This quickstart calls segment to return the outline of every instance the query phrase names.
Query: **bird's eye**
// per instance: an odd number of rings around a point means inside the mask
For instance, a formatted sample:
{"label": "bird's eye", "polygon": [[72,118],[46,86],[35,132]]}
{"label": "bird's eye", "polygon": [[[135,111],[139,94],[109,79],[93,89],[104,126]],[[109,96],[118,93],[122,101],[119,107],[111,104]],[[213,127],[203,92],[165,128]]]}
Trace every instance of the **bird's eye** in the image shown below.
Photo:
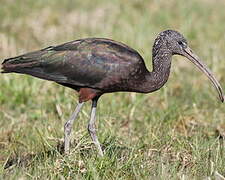
{"label": "bird's eye", "polygon": [[182,41],[178,41],[178,44],[182,46],[183,45],[184,45]]}
{"label": "bird's eye", "polygon": [[178,43],[181,47],[186,48],[187,46],[186,42],[182,41],[178,41]]}

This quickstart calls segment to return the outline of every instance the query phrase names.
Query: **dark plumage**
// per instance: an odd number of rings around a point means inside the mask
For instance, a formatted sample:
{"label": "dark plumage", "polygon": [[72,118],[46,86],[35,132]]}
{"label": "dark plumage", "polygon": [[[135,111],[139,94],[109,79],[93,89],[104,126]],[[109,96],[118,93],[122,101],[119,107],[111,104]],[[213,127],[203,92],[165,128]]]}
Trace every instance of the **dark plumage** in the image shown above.
{"label": "dark plumage", "polygon": [[154,42],[152,54],[153,60],[153,71],[149,72],[146,67],[143,59],[138,52],[124,44],[112,40],[100,38],[92,38],[82,39],[70,42],[57,46],[53,46],[37,51],[29,53],[16,57],[4,60],[2,64],[3,73],[8,73],[13,72],[31,75],[40,78],[53,81],[60,84],[71,88],[79,92],[79,103],[75,111],[69,120],[65,125],[65,151],[69,151],[69,137],[73,122],[85,101],[93,100],[91,118],[88,128],[89,132],[101,155],[103,154],[97,138],[94,126],[96,108],[98,99],[102,94],[111,92],[124,91],[147,93],[155,91],[162,87],[165,84],[169,77],[172,55],[181,55],[186,57],[190,60],[202,71],[208,76],[217,90],[222,103],[224,99],[222,88],[212,74],[187,45],[187,42],[181,34],[173,30],[168,30],[160,33]]}

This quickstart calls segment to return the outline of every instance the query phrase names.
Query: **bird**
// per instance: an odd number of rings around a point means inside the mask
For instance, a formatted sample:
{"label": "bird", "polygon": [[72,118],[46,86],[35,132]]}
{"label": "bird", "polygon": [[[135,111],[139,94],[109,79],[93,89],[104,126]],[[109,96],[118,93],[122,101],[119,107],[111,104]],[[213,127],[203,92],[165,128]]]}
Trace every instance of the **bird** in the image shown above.
{"label": "bird", "polygon": [[95,123],[97,104],[99,99],[103,94],[117,92],[126,92],[149,93],[153,92],[159,89],[167,82],[170,73],[172,57],[174,55],[180,55],[185,57],[201,70],[211,81],[218,93],[222,103],[225,97],[221,86],[212,73],[188,45],[187,41],[182,34],[175,30],[164,30],[157,35],[152,48],[152,71],[148,70],[142,57],[136,50],[120,42],[104,38],[91,38],[79,39],[55,46],[50,46],[46,48],[21,55],[16,57],[5,59],[2,64],[2,73],[17,73],[26,74],[43,79],[53,81],[59,84],[73,89],[78,92],[79,100],[74,112],[72,114],[64,126],[64,150],[65,154],[70,153],[70,137],[73,124],[86,101],[92,101],[90,117],[88,124],[88,131],[92,140],[95,145],[100,156],[104,155],[96,133]]}

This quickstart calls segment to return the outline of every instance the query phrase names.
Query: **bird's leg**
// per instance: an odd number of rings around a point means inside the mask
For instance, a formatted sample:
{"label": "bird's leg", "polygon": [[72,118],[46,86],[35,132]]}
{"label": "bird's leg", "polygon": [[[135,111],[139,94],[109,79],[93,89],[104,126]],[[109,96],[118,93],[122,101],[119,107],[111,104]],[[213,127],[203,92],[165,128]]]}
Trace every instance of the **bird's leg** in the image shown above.
{"label": "bird's leg", "polygon": [[97,101],[95,98],[92,103],[91,115],[90,120],[88,124],[88,130],[91,137],[94,143],[98,150],[100,156],[103,156],[103,152],[97,137],[96,132],[95,123],[96,115]]}
{"label": "bird's leg", "polygon": [[81,109],[84,103],[84,102],[80,103],[79,103],[76,108],[75,110],[67,122],[65,123],[64,128],[64,153],[69,153],[70,143],[70,136],[72,127],[74,122],[77,117],[77,116]]}

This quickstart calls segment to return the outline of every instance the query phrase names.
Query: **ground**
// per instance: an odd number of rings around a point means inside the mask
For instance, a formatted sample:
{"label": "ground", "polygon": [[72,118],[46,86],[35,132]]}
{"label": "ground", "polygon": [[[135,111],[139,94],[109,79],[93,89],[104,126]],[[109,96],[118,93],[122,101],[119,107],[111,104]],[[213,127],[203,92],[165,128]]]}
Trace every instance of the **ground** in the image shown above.
{"label": "ground", "polygon": [[[225,116],[224,105],[218,100],[216,92],[207,78],[185,58],[177,56],[173,58],[171,73],[168,83],[160,90],[151,94],[117,93],[104,95],[100,100],[97,115],[97,123],[99,139],[105,151],[104,158],[98,157],[95,147],[92,143],[87,131],[87,126],[91,105],[89,101],[85,106],[73,128],[72,143],[72,152],[66,156],[62,154],[63,126],[69,116],[75,108],[78,99],[74,91],[56,84],[24,75],[10,74],[0,74],[0,179],[126,179],[215,179],[225,177],[225,152],[224,148],[225,126],[224,118]],[[144,58],[149,70],[151,70],[151,47],[157,34],[161,31],[167,29],[175,29],[182,33],[187,39],[191,48],[198,54],[215,74],[225,91],[225,55],[224,46],[225,38],[224,34],[225,24],[224,1],[194,0],[188,1],[184,0],[156,1],[152,0],[114,1],[92,0],[81,1],[59,0],[2,0],[0,8],[0,60],[30,51],[35,50],[73,40],[88,37],[105,37],[120,41],[138,50]]]}

